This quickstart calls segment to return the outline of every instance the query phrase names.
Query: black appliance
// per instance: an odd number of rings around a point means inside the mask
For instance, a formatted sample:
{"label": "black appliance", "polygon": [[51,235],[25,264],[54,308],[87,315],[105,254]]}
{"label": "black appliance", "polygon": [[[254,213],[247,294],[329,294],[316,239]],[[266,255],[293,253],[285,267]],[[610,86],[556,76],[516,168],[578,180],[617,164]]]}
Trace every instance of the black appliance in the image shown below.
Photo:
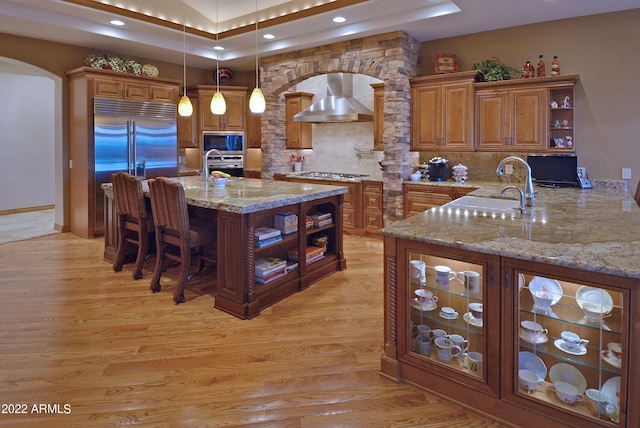
{"label": "black appliance", "polygon": [[218,150],[219,154],[215,152],[211,153],[209,159],[203,159],[203,164],[206,164],[210,171],[217,170],[225,172],[233,176],[240,177],[244,176],[244,133],[240,131],[205,131],[202,135],[203,156],[212,149]]}
{"label": "black appliance", "polygon": [[445,181],[449,178],[450,174],[449,169],[449,160],[439,157],[431,159],[428,164],[428,177],[429,181]]}
{"label": "black appliance", "polygon": [[244,155],[244,132],[228,131],[205,131],[202,136],[203,140],[203,152],[205,153],[212,149],[216,149],[225,154],[231,154]]}
{"label": "black appliance", "polygon": [[544,186],[555,187],[579,187],[579,182],[577,172],[577,157],[573,155],[528,155],[527,162],[531,168],[533,181],[537,184]]}

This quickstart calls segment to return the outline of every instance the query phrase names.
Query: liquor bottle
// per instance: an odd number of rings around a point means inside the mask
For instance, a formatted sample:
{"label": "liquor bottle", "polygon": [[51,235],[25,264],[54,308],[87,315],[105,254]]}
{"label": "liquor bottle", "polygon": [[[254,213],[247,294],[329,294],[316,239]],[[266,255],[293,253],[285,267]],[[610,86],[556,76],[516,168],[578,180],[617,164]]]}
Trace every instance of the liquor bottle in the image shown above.
{"label": "liquor bottle", "polygon": [[560,68],[559,61],[557,56],[554,56],[553,59],[551,66],[551,73],[549,73],[553,76],[559,75],[560,73]]}
{"label": "liquor bottle", "polygon": [[535,70],[533,66],[530,61],[526,61],[525,65],[522,68],[522,77],[526,79],[527,78],[533,78],[535,74]]}
{"label": "liquor bottle", "polygon": [[539,55],[539,59],[537,67],[537,77],[545,77],[546,73],[545,67],[545,63],[543,59],[543,54]]}

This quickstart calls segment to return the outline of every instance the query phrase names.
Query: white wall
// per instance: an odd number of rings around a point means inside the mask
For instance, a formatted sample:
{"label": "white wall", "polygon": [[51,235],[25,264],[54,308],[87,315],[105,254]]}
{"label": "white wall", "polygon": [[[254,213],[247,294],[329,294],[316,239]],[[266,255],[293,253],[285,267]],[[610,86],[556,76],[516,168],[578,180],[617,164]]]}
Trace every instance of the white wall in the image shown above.
{"label": "white wall", "polygon": [[[378,162],[383,159],[383,151],[377,151],[370,154],[363,154],[358,158],[354,149],[356,145],[365,151],[373,148],[373,122],[357,122],[355,123],[338,123],[312,124],[312,150],[291,151],[291,153],[298,153],[304,156],[303,170],[368,174],[375,178],[381,178],[382,174]],[[353,81],[353,94],[356,99],[373,112],[373,89],[370,84],[383,82],[378,79],[366,75],[356,74]],[[326,75],[318,75],[305,80],[296,85],[291,91],[309,92],[314,94],[313,102],[319,101],[327,95]]]}
{"label": "white wall", "polygon": [[51,79],[34,75],[16,74],[12,66],[3,66],[0,62],[0,91],[3,95],[5,107],[0,118],[0,142],[3,154],[0,158],[0,211],[55,204],[55,109],[54,103],[55,85]]}

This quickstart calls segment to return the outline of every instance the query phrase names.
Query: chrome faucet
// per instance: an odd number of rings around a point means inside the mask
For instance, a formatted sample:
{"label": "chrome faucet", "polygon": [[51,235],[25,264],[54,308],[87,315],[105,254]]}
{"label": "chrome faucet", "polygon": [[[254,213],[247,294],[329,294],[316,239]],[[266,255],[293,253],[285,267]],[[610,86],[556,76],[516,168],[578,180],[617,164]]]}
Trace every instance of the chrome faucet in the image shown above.
{"label": "chrome faucet", "polygon": [[522,214],[526,214],[525,201],[525,195],[522,189],[518,188],[518,187],[513,185],[509,185],[501,189],[500,196],[504,196],[506,190],[513,189],[517,191],[519,193],[520,197],[520,209],[519,209]]}
{"label": "chrome faucet", "polygon": [[209,171],[208,163],[208,159],[212,153],[216,153],[219,157],[221,162],[224,161],[224,157],[222,153],[217,149],[214,148],[207,151],[203,157],[203,164],[205,180],[208,181],[210,172]]}
{"label": "chrome faucet", "polygon": [[504,167],[507,163],[514,162],[519,163],[525,167],[526,171],[526,180],[523,192],[524,197],[526,206],[530,207],[533,206],[534,200],[535,199],[534,194],[535,192],[533,187],[532,174],[531,169],[528,163],[521,158],[516,156],[508,156],[501,161],[498,166],[495,173],[499,176],[504,176]]}

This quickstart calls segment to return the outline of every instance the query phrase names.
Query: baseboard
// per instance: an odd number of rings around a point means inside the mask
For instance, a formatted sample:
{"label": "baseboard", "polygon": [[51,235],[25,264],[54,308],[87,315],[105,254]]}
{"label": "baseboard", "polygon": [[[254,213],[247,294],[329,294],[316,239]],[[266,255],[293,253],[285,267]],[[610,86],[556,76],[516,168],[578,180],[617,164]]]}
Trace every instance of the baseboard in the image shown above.
{"label": "baseboard", "polygon": [[46,205],[30,207],[20,208],[5,210],[0,211],[0,215],[14,214],[18,213],[22,213],[36,211],[52,209],[56,208],[54,204],[50,204],[52,205]]}

